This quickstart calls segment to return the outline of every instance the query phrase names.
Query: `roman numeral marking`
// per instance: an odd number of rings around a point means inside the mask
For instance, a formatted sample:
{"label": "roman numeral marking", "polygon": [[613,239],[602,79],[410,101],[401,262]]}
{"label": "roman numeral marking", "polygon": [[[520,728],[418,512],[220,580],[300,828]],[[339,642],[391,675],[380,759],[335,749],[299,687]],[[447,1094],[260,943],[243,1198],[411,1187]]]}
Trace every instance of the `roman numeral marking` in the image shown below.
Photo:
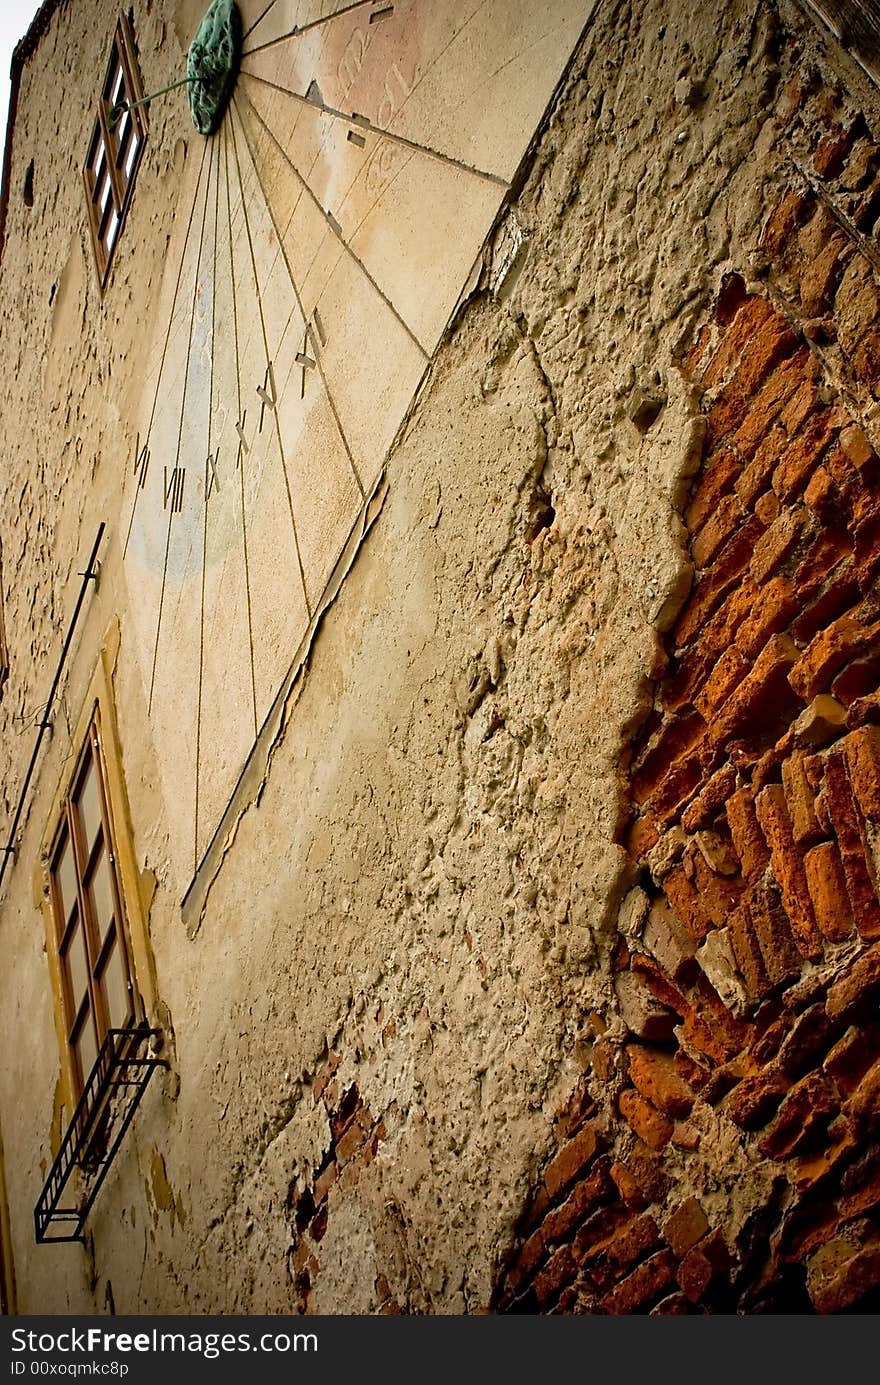
{"label": "roman numeral marking", "polygon": [[205,495],[206,503],[209,501],[215,488],[219,493],[220,487],[220,483],[217,471],[217,464],[219,460],[219,446],[213,454],[209,454],[206,460],[206,490]]}
{"label": "roman numeral marking", "polygon": [[150,457],[150,451],[147,443],[141,450],[138,437],[136,445],[136,450],[134,466],[134,472],[138,480],[138,488],[143,489],[147,480]]}
{"label": "roman numeral marking", "polygon": [[169,478],[167,466],[164,470],[164,490],[163,509],[167,509],[170,501],[171,507],[171,514],[181,513],[183,505],[183,498],[186,469],[175,465]]}
{"label": "roman numeral marking", "polygon": [[347,140],[360,148],[364,148],[366,144],[365,138],[360,134],[350,129],[347,133]]}
{"label": "roman numeral marking", "polygon": [[274,411],[277,401],[277,396],[272,362],[270,361],[267,366],[266,375],[262,386],[257,386],[257,393],[262,402],[261,406],[259,430],[261,433],[266,407]]}
{"label": "roman numeral marking", "polygon": [[239,447],[236,462],[236,470],[240,466],[242,455],[248,456],[250,449],[244,432],[247,416],[247,410],[245,409],[241,418],[236,421],[236,428],[239,438]]}
{"label": "roman numeral marking", "polygon": [[[304,331],[302,349],[295,355],[295,361],[301,368],[301,398],[305,397],[306,381],[306,370],[316,370],[317,362],[318,346],[326,346],[327,338],[317,306],[313,311],[311,318],[306,324]],[[310,349],[313,354],[309,354]]]}

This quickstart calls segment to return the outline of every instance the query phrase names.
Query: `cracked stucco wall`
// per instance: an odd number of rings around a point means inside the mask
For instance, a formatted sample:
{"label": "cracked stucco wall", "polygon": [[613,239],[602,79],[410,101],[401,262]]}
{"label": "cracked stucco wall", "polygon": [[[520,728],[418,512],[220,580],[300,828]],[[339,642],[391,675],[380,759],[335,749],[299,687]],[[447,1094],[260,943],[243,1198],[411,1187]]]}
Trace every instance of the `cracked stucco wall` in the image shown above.
{"label": "cracked stucco wall", "polygon": [[[183,925],[143,688],[127,638],[118,528],[120,473],[134,445],[127,425],[139,387],[136,347],[160,279],[177,175],[192,143],[179,107],[154,105],[145,161],[105,302],[96,293],[78,174],[115,7],[98,0],[63,4],[24,75],[15,140],[0,338],[7,376],[0,511],[11,675],[0,707],[3,809],[10,814],[31,742],[29,725],[54,667],[80,566],[101,517],[112,521],[99,589],[80,628],[53,736],[33,792],[16,868],[2,898],[1,1023],[18,1037],[0,1074],[0,1108],[21,1311],[374,1311],[390,1298],[405,1312],[473,1312],[485,1308],[532,1176],[549,1148],[552,1118],[587,1061],[590,1013],[614,1008],[611,969],[618,906],[633,877],[622,846],[627,748],[662,666],[658,636],[670,625],[691,582],[679,512],[701,454],[701,419],[676,363],[728,269],[741,270],[780,184],[769,99],[812,35],[794,11],[737,0],[709,12],[647,0],[601,4],[510,212],[523,246],[507,273],[490,274],[459,315],[388,466],[386,502],[321,629],[258,802],[244,814],[192,940]],[[161,997],[174,1025],[174,1072],[153,1085],[95,1209],[88,1248],[34,1249],[30,1212],[48,1163],[58,1064],[40,919],[32,901],[31,868],[104,630],[117,613],[123,630],[115,693],[138,862],[158,878],[149,921]],[[332,1058],[340,1094],[353,1084],[383,1133],[374,1155],[332,1188],[305,1300],[297,1287],[295,1207],[335,1137],[316,1083]],[[189,38],[199,6],[152,3],[135,12],[145,86]],[[25,208],[19,190],[33,156],[35,208]],[[47,107],[40,94],[63,75],[65,101]]]}

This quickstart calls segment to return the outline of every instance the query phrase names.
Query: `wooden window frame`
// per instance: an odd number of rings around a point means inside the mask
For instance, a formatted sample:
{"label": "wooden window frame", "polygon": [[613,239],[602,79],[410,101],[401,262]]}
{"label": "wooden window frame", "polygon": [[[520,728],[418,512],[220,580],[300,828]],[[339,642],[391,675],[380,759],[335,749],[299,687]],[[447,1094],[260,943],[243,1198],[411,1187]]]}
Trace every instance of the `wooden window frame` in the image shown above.
{"label": "wooden window frame", "polygon": [[[113,111],[120,101],[131,103],[144,99],[132,28],[125,15],[121,15],[117,24],[103,86],[97,103],[97,114],[83,170],[90,231],[100,290],[103,295],[107,284],[114,256],[129,208],[147,136],[146,106],[139,106],[127,113],[114,129],[109,128]],[[105,170],[108,195],[102,204]],[[120,76],[123,84],[114,97]]]}
{"label": "wooden window frame", "polygon": [[87,740],[94,725],[98,727],[103,823],[113,855],[119,935],[125,947],[133,1010],[133,1023],[144,1021],[154,1027],[162,1027],[154,962],[146,918],[156,880],[147,872],[141,872],[136,861],[127,792],[124,777],[112,686],[120,645],[119,620],[112,621],[82,704],[82,710],[71,744],[76,753],[72,771],[69,765],[55,792],[34,877],[34,899],[42,910],[61,1072],[59,1124],[57,1138],[74,1111],[82,1088],[79,1066],[70,1046],[71,1006],[59,944],[58,913],[53,874],[61,834],[68,829],[68,805],[80,783]]}
{"label": "wooden window frame", "polygon": [[[132,981],[116,861],[116,849],[111,830],[103,765],[100,711],[96,708],[77,761],[77,765],[56,833],[49,865],[50,900],[55,927],[54,936],[61,972],[65,1031],[77,1098],[82,1091],[92,1069],[85,1070],[80,1057],[79,1037],[91,1022],[96,1056],[110,1028],[123,1028],[144,1018],[143,1009]],[[112,1016],[105,980],[112,954],[117,947],[121,956],[123,985],[128,995],[128,1011]],[[112,921],[102,939],[102,922],[97,916],[92,885],[104,856],[112,901]],[[81,932],[85,954],[86,989],[81,999],[72,993],[71,970],[66,960]],[[86,821],[78,803],[90,774],[94,775],[99,821],[93,840],[88,842]],[[62,901],[60,863],[68,848],[73,865],[76,889],[76,901]]]}

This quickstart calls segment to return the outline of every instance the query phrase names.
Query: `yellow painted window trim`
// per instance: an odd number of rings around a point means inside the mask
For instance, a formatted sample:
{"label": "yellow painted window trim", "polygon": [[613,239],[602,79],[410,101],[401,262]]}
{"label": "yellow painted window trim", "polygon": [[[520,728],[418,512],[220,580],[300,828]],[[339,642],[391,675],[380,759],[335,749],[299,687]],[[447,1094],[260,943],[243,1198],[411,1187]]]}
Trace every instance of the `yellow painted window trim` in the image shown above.
{"label": "yellow painted window trim", "polygon": [[6,1190],[2,1135],[0,1135],[0,1309],[8,1315],[13,1315],[17,1313],[14,1268],[12,1254],[11,1229]]}
{"label": "yellow painted window trim", "polygon": [[76,1104],[76,1087],[72,1059],[67,1038],[60,956],[50,896],[50,865],[54,845],[79,762],[79,754],[93,721],[97,720],[105,788],[119,882],[125,935],[132,970],[131,981],[140,1001],[145,1019],[152,1025],[157,1025],[158,991],[147,920],[148,881],[139,870],[134,852],[132,828],[113,695],[113,675],[120,644],[119,624],[115,619],[107,634],[81,710],[72,744],[76,754],[69,760],[55,793],[42,842],[35,886],[45,930],[56,1033],[59,1048],[63,1104],[69,1121]]}

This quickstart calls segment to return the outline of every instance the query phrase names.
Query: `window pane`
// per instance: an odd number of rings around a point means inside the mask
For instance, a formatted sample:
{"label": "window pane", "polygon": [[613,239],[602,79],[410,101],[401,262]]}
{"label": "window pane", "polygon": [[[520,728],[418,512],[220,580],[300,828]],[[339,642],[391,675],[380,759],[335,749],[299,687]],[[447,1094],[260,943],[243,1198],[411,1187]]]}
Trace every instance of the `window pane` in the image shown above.
{"label": "window pane", "polygon": [[93,1019],[90,1012],[87,1016],[81,1032],[77,1038],[74,1045],[78,1054],[83,1084],[87,1081],[97,1056],[97,1048],[95,1036]]}
{"label": "window pane", "polygon": [[88,887],[95,921],[97,925],[99,936],[102,942],[112,927],[115,915],[115,902],[113,890],[112,867],[106,847],[102,845],[97,856],[95,866],[90,878]]}
{"label": "window pane", "polygon": [[78,922],[71,936],[64,958],[73,1006],[72,1014],[77,1015],[88,987],[88,964],[86,955],[84,931]]}
{"label": "window pane", "polygon": [[90,758],[79,788],[76,804],[79,811],[86,847],[86,857],[90,856],[94,844],[102,830],[100,790],[94,763]]}
{"label": "window pane", "polygon": [[136,136],[133,137],[126,157],[125,166],[126,177],[130,178],[134,167],[141,141]]}
{"label": "window pane", "polygon": [[120,1028],[125,1026],[131,1014],[131,1007],[125,958],[117,939],[113,945],[105,964],[101,979],[110,1027]]}
{"label": "window pane", "polygon": [[65,831],[64,843],[55,868],[55,876],[62,904],[62,920],[65,927],[77,905],[76,871],[69,836]]}
{"label": "window pane", "polygon": [[108,255],[112,250],[116,240],[121,222],[119,215],[114,210],[106,235],[106,242]]}

